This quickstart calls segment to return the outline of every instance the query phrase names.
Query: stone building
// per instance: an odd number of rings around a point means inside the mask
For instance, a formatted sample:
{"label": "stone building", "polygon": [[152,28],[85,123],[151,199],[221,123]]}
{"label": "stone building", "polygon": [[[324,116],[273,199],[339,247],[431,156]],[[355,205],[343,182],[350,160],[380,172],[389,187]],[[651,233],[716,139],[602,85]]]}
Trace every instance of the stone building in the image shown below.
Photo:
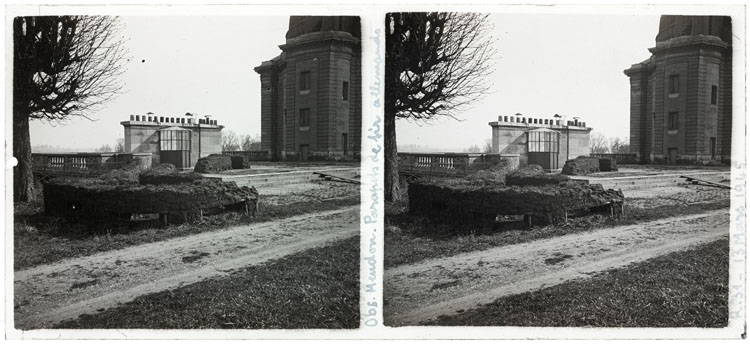
{"label": "stone building", "polygon": [[309,160],[346,160],[359,158],[361,138],[361,54],[359,17],[339,16],[291,16],[285,44],[279,46],[282,51],[280,55],[253,68],[260,75],[261,87],[261,148],[271,152],[271,159]]}
{"label": "stone building", "polygon": [[218,124],[216,120],[194,118],[190,117],[173,117],[157,116],[149,112],[147,115],[131,115],[130,120],[121,122],[124,128],[124,153],[152,153],[152,165],[157,165],[161,163],[171,163],[182,169],[189,169],[193,167],[199,158],[212,154],[222,154],[221,139],[221,130],[225,127]]}
{"label": "stone building", "polygon": [[732,39],[731,18],[719,16],[684,16],[666,15],[661,17],[655,46],[648,50],[653,54],[649,59],[633,65],[623,72],[630,78],[630,153],[636,153],[641,162],[652,161],[674,163],[685,161],[717,161],[731,158],[732,99]]}
{"label": "stone building", "polygon": [[524,117],[520,114],[508,116],[499,116],[497,121],[488,123],[492,128],[492,153],[509,154],[519,154],[519,164],[523,166],[534,164],[539,165],[548,170],[555,170],[561,168],[565,161],[580,156],[590,155],[590,133],[592,128],[586,127],[586,123],[579,121],[577,117],[572,121],[558,115],[548,119]]}

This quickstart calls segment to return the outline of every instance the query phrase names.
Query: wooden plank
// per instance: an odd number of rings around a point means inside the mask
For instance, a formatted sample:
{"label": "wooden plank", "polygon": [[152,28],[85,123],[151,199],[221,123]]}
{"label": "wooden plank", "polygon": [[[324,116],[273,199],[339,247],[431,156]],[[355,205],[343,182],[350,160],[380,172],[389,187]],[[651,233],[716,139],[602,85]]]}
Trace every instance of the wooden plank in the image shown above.
{"label": "wooden plank", "polygon": [[356,184],[360,184],[362,183],[358,180],[342,177],[329,174],[320,172],[313,172],[313,174],[316,174],[326,179],[326,180],[337,179],[333,181],[339,181],[351,183]]}
{"label": "wooden plank", "polygon": [[724,188],[731,189],[731,186],[724,184],[712,182],[697,178],[693,177],[685,176],[680,176],[681,178],[685,178],[687,182],[695,181],[707,184],[711,186],[714,186]]}

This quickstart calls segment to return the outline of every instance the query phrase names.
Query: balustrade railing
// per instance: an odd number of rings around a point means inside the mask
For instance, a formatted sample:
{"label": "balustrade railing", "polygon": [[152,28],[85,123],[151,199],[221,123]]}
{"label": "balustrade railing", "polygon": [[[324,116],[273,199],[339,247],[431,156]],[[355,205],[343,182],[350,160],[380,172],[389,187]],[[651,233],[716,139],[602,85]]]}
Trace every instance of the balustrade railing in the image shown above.
{"label": "balustrade railing", "polygon": [[513,168],[518,166],[519,158],[519,154],[487,154],[465,153],[398,153],[399,161],[399,171],[402,173],[407,173],[427,175],[466,175],[478,170],[487,169],[499,164],[503,161]]}
{"label": "balustrade railing", "polygon": [[[32,153],[32,166],[34,173],[63,174],[79,175],[96,174],[103,173],[110,170],[122,168],[126,164],[134,160],[134,155],[145,155],[143,154],[115,153]],[[148,162],[147,165],[150,165],[150,154],[146,154]]]}
{"label": "balustrade railing", "polygon": [[266,150],[259,150],[257,151],[223,151],[222,153],[226,155],[238,155],[247,157],[251,161],[266,161],[270,160],[270,152]]}
{"label": "balustrade railing", "polygon": [[637,155],[634,153],[593,153],[589,156],[600,158],[611,158],[615,160],[619,164],[638,164]]}

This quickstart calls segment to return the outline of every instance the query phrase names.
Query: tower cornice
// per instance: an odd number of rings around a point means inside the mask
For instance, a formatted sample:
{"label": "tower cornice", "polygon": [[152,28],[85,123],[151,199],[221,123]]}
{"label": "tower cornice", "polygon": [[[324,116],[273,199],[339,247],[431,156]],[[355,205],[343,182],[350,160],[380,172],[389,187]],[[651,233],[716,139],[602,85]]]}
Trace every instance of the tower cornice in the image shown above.
{"label": "tower cornice", "polygon": [[686,36],[676,37],[665,41],[657,42],[656,46],[648,49],[654,54],[658,54],[663,52],[681,49],[700,48],[711,48],[719,50],[724,50],[729,48],[729,44],[722,41],[719,37],[706,35],[694,35],[690,36]]}
{"label": "tower cornice", "polygon": [[360,44],[360,40],[349,33],[338,31],[327,31],[325,32],[315,32],[306,34],[293,38],[287,39],[286,43],[279,46],[282,51],[288,51],[292,49],[308,46],[337,44],[357,46]]}

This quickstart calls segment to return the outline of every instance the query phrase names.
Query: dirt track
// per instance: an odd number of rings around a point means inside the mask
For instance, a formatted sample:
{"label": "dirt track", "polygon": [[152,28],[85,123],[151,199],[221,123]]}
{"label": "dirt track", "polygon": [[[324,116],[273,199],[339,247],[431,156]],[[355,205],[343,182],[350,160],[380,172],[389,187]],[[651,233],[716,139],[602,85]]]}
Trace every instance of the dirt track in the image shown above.
{"label": "dirt track", "polygon": [[463,254],[387,269],[384,274],[386,302],[384,309],[386,325],[393,326],[415,325],[442,315],[449,315],[490,302],[498,298],[551,286],[573,279],[589,277],[593,273],[618,267],[716,240],[727,235],[729,230],[728,209],[703,214],[670,218],[635,225],[623,226],[569,235]]}
{"label": "dirt track", "polygon": [[58,322],[131,300],[138,296],[194,283],[207,278],[229,274],[234,269],[257,264],[357,234],[359,226],[359,205],[342,209],[299,216],[276,221],[242,226],[154,243],[72,259],[15,272],[15,327],[25,329],[50,327]]}

